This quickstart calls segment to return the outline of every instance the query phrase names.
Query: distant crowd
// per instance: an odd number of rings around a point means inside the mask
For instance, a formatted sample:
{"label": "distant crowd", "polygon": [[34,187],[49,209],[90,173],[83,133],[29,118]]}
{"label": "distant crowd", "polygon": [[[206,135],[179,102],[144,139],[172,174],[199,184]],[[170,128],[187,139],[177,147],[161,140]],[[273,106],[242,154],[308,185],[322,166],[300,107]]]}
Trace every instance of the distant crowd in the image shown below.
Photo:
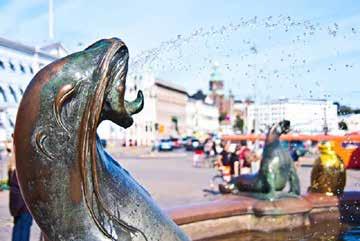
{"label": "distant crowd", "polygon": [[220,170],[225,180],[230,180],[232,176],[237,176],[241,174],[256,173],[258,170],[260,162],[260,157],[259,153],[262,150],[256,150],[254,144],[243,141],[241,143],[237,144],[229,142],[220,142],[211,138],[207,138],[202,146],[201,144],[198,149],[196,149],[194,153],[193,164],[194,167],[199,167],[205,164],[212,166]]}
{"label": "distant crowd", "polygon": [[[213,167],[217,169],[219,173],[223,181],[227,182],[231,180],[231,178],[244,174],[256,174],[260,167],[264,143],[260,141],[259,142],[249,141],[242,141],[238,143],[227,142],[209,137],[201,144],[195,148],[193,158],[193,167]],[[313,143],[293,142],[285,142],[281,144],[289,151],[290,155],[295,163],[295,166],[298,167],[300,158],[310,151],[311,147],[317,145]]]}

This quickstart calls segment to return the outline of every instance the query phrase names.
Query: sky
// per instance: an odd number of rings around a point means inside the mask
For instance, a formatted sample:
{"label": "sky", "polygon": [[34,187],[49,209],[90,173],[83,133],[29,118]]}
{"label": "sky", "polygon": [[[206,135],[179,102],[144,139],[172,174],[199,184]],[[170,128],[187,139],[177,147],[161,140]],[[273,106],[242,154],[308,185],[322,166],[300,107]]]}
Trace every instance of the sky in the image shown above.
{"label": "sky", "polygon": [[48,39],[48,0],[0,0],[0,36],[27,44],[41,46],[58,40],[71,52],[80,50],[98,39],[116,36],[124,40],[129,48],[131,61],[129,73],[140,73],[145,69],[154,73],[157,78],[183,85],[191,93],[200,88],[207,91],[209,78],[214,64],[219,65],[218,70],[225,83],[225,92],[231,92],[239,99],[250,97],[258,101],[267,101],[279,98],[324,98],[360,108],[360,44],[360,2],[345,0],[290,1],[276,0],[261,0],[253,1],[231,0],[218,1],[208,0],[154,1],[126,0],[91,1],[83,0],[54,0],[54,39]]}

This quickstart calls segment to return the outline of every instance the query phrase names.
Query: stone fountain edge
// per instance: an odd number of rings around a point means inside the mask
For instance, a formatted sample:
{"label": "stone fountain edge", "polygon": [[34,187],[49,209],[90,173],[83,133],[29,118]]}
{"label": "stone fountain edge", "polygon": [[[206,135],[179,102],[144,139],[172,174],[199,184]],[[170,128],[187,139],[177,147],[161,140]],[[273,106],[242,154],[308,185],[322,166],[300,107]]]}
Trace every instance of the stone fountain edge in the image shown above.
{"label": "stone fountain edge", "polygon": [[360,222],[360,210],[355,207],[360,206],[360,192],[346,192],[339,196],[328,196],[324,194],[310,193],[304,195],[297,199],[292,198],[283,199],[275,201],[264,201],[249,197],[230,195],[226,195],[216,200],[180,206],[165,210],[176,223],[190,236],[192,240],[200,240],[247,231],[255,231],[268,232],[286,229],[293,229],[331,221],[338,221],[346,223],[351,222]]}

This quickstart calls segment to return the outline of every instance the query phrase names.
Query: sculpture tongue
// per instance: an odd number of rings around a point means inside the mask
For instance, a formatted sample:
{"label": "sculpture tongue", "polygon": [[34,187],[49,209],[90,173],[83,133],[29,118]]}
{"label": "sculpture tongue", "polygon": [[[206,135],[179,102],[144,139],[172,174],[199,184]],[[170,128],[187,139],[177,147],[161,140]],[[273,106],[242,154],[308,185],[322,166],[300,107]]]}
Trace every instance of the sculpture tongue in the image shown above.
{"label": "sculpture tongue", "polygon": [[144,104],[144,97],[142,92],[143,91],[139,90],[137,96],[135,100],[130,102],[126,101],[125,102],[125,108],[128,114],[129,113],[131,115],[139,113],[143,108]]}

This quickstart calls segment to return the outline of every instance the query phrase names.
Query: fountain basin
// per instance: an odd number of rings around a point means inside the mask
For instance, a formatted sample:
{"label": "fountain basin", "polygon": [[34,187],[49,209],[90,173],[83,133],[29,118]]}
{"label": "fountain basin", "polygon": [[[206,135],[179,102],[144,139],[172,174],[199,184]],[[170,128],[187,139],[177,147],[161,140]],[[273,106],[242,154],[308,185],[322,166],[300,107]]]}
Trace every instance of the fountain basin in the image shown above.
{"label": "fountain basin", "polygon": [[298,198],[287,198],[275,201],[265,201],[246,196],[226,195],[216,200],[176,207],[166,210],[176,223],[190,236],[192,240],[201,240],[229,235],[236,233],[243,232],[254,231],[269,232],[278,230],[293,229],[310,226],[333,221],[348,223],[360,223],[360,192],[347,192],[340,196],[328,196],[321,194],[310,193]]}

